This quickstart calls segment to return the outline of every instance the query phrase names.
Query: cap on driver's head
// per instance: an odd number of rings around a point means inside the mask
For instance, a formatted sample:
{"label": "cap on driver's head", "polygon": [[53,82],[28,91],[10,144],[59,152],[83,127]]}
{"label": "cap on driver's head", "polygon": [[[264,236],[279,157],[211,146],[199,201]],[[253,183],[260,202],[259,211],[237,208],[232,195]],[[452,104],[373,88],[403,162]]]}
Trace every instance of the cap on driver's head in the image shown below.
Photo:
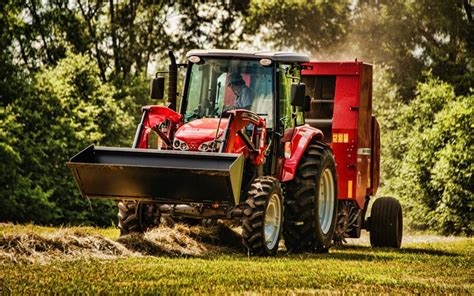
{"label": "cap on driver's head", "polygon": [[245,82],[241,74],[239,73],[231,73],[229,79],[228,85],[241,85],[245,84]]}

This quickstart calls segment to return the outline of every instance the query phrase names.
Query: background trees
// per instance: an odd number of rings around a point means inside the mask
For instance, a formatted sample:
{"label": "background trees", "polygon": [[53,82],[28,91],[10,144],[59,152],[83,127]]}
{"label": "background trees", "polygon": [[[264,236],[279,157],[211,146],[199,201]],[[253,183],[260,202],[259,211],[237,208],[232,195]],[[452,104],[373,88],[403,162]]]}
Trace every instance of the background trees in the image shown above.
{"label": "background trees", "polygon": [[471,0],[444,0],[396,1],[392,0],[282,1],[211,1],[109,0],[6,0],[0,3],[0,97],[0,220],[45,223],[92,223],[109,226],[115,215],[114,205],[107,202],[89,202],[81,199],[64,164],[70,156],[89,144],[129,146],[141,105],[150,103],[147,92],[148,77],[165,64],[166,50],[173,49],[180,58],[191,48],[236,48],[290,50],[310,53],[315,59],[359,59],[375,64],[375,110],[382,124],[383,193],[399,196],[403,201],[413,227],[435,229],[448,233],[472,233],[473,225],[472,154],[473,67],[474,29]]}
{"label": "background trees", "polygon": [[473,138],[471,134],[474,116],[474,95],[456,96],[453,86],[436,78],[429,74],[426,78],[426,82],[418,83],[414,97],[408,104],[399,106],[399,111],[393,118],[393,129],[385,133],[384,137],[386,146],[383,164],[385,175],[385,185],[384,192],[391,192],[398,195],[404,202],[408,215],[410,225],[418,229],[434,229],[446,234],[460,233],[471,234],[474,228],[473,221],[474,216],[473,175]]}

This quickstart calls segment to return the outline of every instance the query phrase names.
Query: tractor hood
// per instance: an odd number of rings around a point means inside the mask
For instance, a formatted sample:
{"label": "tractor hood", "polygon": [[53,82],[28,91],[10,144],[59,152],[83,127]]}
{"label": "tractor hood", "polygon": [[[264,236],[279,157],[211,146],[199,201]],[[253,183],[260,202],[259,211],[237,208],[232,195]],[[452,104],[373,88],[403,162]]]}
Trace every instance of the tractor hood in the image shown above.
{"label": "tractor hood", "polygon": [[[219,118],[204,118],[202,119],[197,119],[181,126],[175,133],[173,145],[174,149],[196,151],[208,151],[212,150],[210,145],[214,140],[216,136],[216,130],[219,123]],[[227,125],[229,119],[222,118],[220,124],[219,132],[217,136],[218,140],[222,136]]]}

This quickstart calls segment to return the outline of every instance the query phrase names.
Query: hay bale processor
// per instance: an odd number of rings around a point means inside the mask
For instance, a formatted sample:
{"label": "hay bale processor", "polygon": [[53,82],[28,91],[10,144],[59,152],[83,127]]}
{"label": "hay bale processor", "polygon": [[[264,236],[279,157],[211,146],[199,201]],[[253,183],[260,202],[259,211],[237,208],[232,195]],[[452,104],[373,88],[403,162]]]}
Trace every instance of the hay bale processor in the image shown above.
{"label": "hay bale processor", "polygon": [[[84,198],[117,199],[119,226],[122,235],[134,232],[141,232],[158,225],[164,217],[188,222],[215,219],[229,219],[241,225],[243,241],[250,253],[257,255],[275,255],[282,235],[288,250],[294,252],[326,252],[333,243],[342,243],[347,237],[358,238],[363,228],[369,231],[371,244],[376,247],[400,247],[402,236],[402,210],[398,201],[390,197],[377,198],[373,204],[370,217],[366,218],[369,201],[376,194],[379,180],[380,147],[379,126],[372,112],[372,66],[361,62],[311,62],[307,55],[276,52],[247,52],[228,50],[194,50],[187,53],[187,63],[178,65],[171,51],[168,75],[168,104],[145,106],[135,136],[132,148],[98,147],[91,145],[70,159],[68,164]],[[164,99],[165,77],[157,76],[151,83],[151,99]],[[180,68],[187,69],[181,99],[177,100],[177,73]]]}

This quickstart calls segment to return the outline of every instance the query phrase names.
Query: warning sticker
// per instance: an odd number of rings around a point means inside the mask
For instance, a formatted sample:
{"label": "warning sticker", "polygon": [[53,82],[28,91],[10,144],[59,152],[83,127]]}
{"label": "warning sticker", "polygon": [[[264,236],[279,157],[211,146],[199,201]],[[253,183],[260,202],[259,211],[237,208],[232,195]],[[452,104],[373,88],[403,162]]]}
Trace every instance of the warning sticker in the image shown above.
{"label": "warning sticker", "polygon": [[334,133],[333,136],[333,143],[349,143],[349,134],[347,133]]}

